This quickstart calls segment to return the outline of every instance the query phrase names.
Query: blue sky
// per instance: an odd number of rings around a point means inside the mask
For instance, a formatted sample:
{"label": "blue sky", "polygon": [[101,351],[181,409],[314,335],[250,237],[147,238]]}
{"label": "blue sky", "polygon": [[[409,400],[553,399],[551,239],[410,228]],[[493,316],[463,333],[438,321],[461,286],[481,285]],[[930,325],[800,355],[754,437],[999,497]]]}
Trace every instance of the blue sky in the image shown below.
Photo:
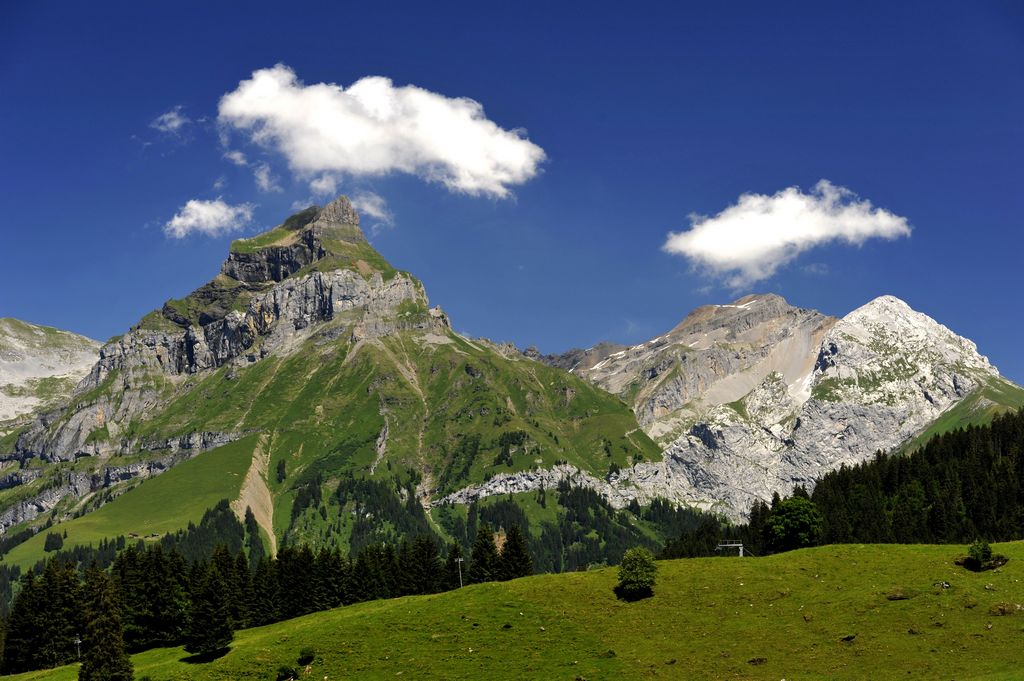
{"label": "blue sky", "polygon": [[[384,76],[398,89],[413,85],[455,108],[459,97],[477,101],[495,139],[510,135],[541,150],[544,159],[485,168],[472,179],[498,182],[488,190],[453,177],[476,159],[421,166],[406,163],[438,139],[408,141],[369,175],[337,161],[337,192],[381,197],[392,218],[371,240],[392,263],[419,276],[461,331],[553,352],[606,339],[634,343],[664,332],[699,304],[724,302],[749,292],[774,291],[796,304],[840,316],[878,295],[893,294],[974,341],[1006,375],[1024,383],[1021,263],[1024,204],[1024,8],[1018,3],[711,3],[617,4],[518,3],[493,9],[483,3],[407,4],[70,3],[24,2],[0,8],[0,227],[6,244],[0,314],[78,331],[102,339],[122,332],[146,312],[201,285],[216,272],[232,238],[270,228],[310,196],[315,162],[274,143],[258,144],[217,109],[222,97],[261,70],[284,64],[295,74],[297,93],[322,82],[346,88],[368,76]],[[723,265],[717,253],[663,249],[667,239],[706,222],[716,229],[740,213],[741,195],[754,194],[778,227],[784,189],[809,209],[800,253],[785,248]],[[249,222],[232,234],[167,236],[165,226],[189,201],[247,206]],[[821,179],[856,193],[830,212],[815,187]],[[868,225],[870,234],[833,231],[831,220]],[[255,178],[258,168],[278,190],[262,191]],[[231,149],[245,154],[245,167],[223,158]],[[750,247],[741,230],[731,238]]]}

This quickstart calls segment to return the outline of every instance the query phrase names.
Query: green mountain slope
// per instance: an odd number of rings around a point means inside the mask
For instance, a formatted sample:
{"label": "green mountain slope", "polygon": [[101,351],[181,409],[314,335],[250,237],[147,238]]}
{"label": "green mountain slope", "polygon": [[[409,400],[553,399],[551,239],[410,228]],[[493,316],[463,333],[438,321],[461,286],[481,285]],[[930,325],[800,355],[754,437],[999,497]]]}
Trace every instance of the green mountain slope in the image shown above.
{"label": "green mountain slope", "polygon": [[[610,469],[660,454],[623,402],[564,371],[538,363],[486,341],[467,339],[454,332],[440,308],[430,309],[421,282],[387,264],[364,238],[350,204],[343,197],[324,208],[302,211],[266,234],[235,242],[219,276],[183,299],[170,301],[104,347],[88,378],[65,407],[0,440],[0,455],[17,465],[0,495],[0,525],[10,532],[46,522],[65,522],[73,541],[90,541],[103,534],[164,532],[184,525],[202,512],[189,493],[189,485],[204,485],[232,501],[240,517],[251,506],[267,537],[345,544],[344,509],[329,514],[320,500],[334,493],[341,479],[376,479],[405,504],[429,509],[444,497],[499,476],[556,468],[602,478]],[[182,500],[170,496],[158,504],[128,503],[173,483],[182,490]],[[16,554],[21,562],[39,554],[35,540]],[[124,492],[106,515],[94,510]],[[149,479],[181,464],[165,477]]]}
{"label": "green mountain slope", "polygon": [[[537,577],[478,585],[443,594],[364,603],[239,632],[229,654],[205,666],[186,663],[182,648],[153,650],[133,656],[137,676],[170,681],[190,679],[268,679],[283,665],[295,666],[301,649],[313,646],[317,654],[309,678],[526,679],[886,679],[928,678],[1017,679],[1024,660],[1018,615],[1013,615],[1024,600],[1024,543],[996,545],[995,549],[1011,558],[1001,570],[975,574],[953,565],[958,548],[946,546],[853,545],[824,547],[755,559],[697,559],[660,562],[654,598],[631,603],[616,600],[611,590],[617,578],[613,569]],[[9,678],[58,681],[76,679],[76,665]]]}

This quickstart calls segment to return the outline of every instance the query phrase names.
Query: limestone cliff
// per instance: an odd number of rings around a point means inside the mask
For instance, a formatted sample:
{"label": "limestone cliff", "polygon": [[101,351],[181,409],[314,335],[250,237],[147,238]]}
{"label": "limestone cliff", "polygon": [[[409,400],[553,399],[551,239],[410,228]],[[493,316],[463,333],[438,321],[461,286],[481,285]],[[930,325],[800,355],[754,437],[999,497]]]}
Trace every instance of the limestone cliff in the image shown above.
{"label": "limestone cliff", "polygon": [[642,463],[622,472],[619,485],[637,485],[640,499],[660,496],[707,508],[717,508],[736,520],[744,516],[754,499],[769,500],[774,492],[787,493],[798,483],[810,487],[826,471],[863,461],[878,451],[903,447],[943,419],[970,418],[970,412],[1019,404],[1023,391],[1002,378],[974,344],[891,296],[879,297],[840,320],[790,305],[776,295],[755,295],[728,304],[699,307],[671,331],[648,342],[619,351],[576,372],[630,402],[643,429],[664,447],[664,460]]}

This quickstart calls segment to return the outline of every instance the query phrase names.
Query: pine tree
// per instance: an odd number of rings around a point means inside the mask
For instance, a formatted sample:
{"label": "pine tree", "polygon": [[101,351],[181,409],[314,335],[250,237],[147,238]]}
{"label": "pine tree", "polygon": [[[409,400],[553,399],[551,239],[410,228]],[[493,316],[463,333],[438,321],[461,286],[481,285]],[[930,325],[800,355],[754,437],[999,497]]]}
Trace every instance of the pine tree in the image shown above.
{"label": "pine tree", "polygon": [[142,563],[143,557],[136,545],[128,547],[118,555],[110,571],[115,582],[116,592],[121,602],[122,621],[124,628],[124,640],[129,651],[138,651],[148,646],[149,633],[146,621],[149,616],[149,601],[144,570]]}
{"label": "pine tree", "polygon": [[499,576],[499,555],[494,541],[493,532],[490,524],[486,522],[481,522],[477,530],[472,550],[469,569],[467,575],[467,583],[472,584],[498,580]]}
{"label": "pine tree", "polygon": [[33,571],[29,570],[22,579],[20,591],[14,602],[7,624],[8,633],[6,638],[2,670],[3,674],[13,674],[28,671],[39,667],[38,653],[43,644],[45,616],[39,585]]}
{"label": "pine tree", "polygon": [[240,582],[240,578],[236,568],[236,562],[230,551],[223,545],[216,548],[213,553],[210,564],[211,568],[216,571],[223,584],[223,593],[227,606],[232,629],[239,628],[244,625],[243,600],[243,586]]}
{"label": "pine tree", "polygon": [[507,580],[533,575],[533,563],[524,534],[518,525],[513,524],[509,529],[500,554],[500,579]]}
{"label": "pine tree", "polygon": [[264,557],[257,566],[252,580],[253,590],[251,621],[253,625],[260,626],[278,621],[278,587],[275,564],[271,559]]}
{"label": "pine tree", "polygon": [[413,593],[422,594],[434,593],[441,589],[442,569],[438,545],[433,537],[429,535],[419,535],[412,544],[412,554],[413,558],[412,575]]}
{"label": "pine tree", "polygon": [[83,643],[85,651],[78,677],[79,681],[130,681],[134,678],[132,664],[126,652],[123,634],[123,628],[119,612],[120,606],[113,581],[104,573],[95,567],[87,571],[86,580],[85,614],[87,622]]}
{"label": "pine tree", "polygon": [[176,645],[181,641],[185,626],[187,603],[182,576],[179,571],[184,568],[176,564],[180,556],[166,554],[161,546],[157,544],[148,548],[141,560],[143,593],[147,594],[144,608],[139,612],[137,621],[140,638],[138,644],[140,648],[146,648]]}
{"label": "pine tree", "polygon": [[219,571],[210,565],[206,570],[201,582],[192,597],[191,609],[185,647],[185,651],[204,657],[210,657],[229,646],[233,638],[229,604],[225,596],[226,586]]}
{"label": "pine tree", "polygon": [[40,582],[40,604],[44,614],[43,641],[38,653],[40,664],[45,667],[54,667],[75,661],[77,656],[75,641],[83,627],[82,614],[83,609],[81,585],[76,569],[73,565],[54,558],[47,562]]}

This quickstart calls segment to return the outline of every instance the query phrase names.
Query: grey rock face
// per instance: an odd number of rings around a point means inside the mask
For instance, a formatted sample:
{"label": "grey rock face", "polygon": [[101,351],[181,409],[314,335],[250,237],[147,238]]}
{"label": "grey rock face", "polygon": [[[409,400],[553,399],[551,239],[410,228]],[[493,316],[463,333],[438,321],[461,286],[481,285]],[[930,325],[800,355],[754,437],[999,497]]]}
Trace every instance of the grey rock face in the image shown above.
{"label": "grey rock face", "polygon": [[0,433],[4,432],[3,422],[66,399],[96,360],[100,343],[82,336],[50,327],[36,325],[10,318],[2,318],[0,322]]}
{"label": "grey rock face", "polygon": [[461,489],[441,499],[433,501],[431,505],[436,507],[448,504],[468,504],[487,497],[521,493],[542,489],[553,489],[566,480],[575,486],[593,489],[603,495],[614,508],[624,508],[634,499],[641,503],[649,502],[653,497],[648,496],[642,487],[620,483],[620,479],[616,476],[607,481],[596,477],[574,466],[567,464],[561,464],[548,469],[536,469],[511,473],[500,473],[486,482]]}
{"label": "grey rock face", "polygon": [[[62,476],[57,484],[51,485],[39,493],[16,503],[0,512],[0,536],[13,525],[32,520],[42,514],[50,512],[62,501],[68,498],[80,499],[97,492],[131,480],[149,478],[160,474],[177,464],[208,450],[218,447],[241,437],[242,433],[193,433],[182,437],[158,442],[138,443],[136,451],[156,452],[158,455],[124,465],[102,466],[91,472],[75,471]],[[23,469],[0,477],[0,489],[27,483],[40,475],[39,469]]]}
{"label": "grey rock face", "polygon": [[572,372],[585,371],[614,353],[628,349],[628,346],[615,343],[601,342],[587,349],[575,348],[557,355],[543,355],[532,345],[521,353],[531,359]]}
{"label": "grey rock face", "polygon": [[987,386],[1011,386],[969,341],[889,295],[878,298],[840,320],[791,306],[777,296],[748,296],[728,305],[698,308],[672,331],[649,342],[610,354],[607,358],[578,373],[631,401],[642,428],[665,447],[663,461],[641,463],[624,472],[616,484],[639,487],[641,496],[660,496],[742,518],[756,499],[768,501],[775,492],[786,494],[798,483],[810,488],[824,472],[864,461],[879,450],[891,450],[910,440],[950,409]]}
{"label": "grey rock face", "polygon": [[[152,448],[152,443],[139,443],[121,437],[121,428],[139,415],[159,409],[174,393],[174,387],[188,376],[202,374],[232,363],[252,363],[272,354],[287,354],[326,321],[340,325],[334,332],[347,334],[355,342],[412,329],[442,333],[450,328],[447,316],[439,309],[428,310],[428,300],[420,282],[401,272],[386,280],[379,271],[360,272],[353,269],[331,269],[277,279],[296,265],[324,257],[324,241],[366,244],[354,210],[344,196],[322,209],[313,209],[293,217],[283,230],[297,239],[290,256],[276,246],[260,250],[254,260],[229,259],[222,272],[245,278],[244,285],[258,281],[261,287],[251,288],[245,309],[234,309],[203,324],[189,323],[185,328],[160,330],[139,327],[100,348],[98,360],[80,384],[69,407],[40,416],[19,436],[13,458],[24,461],[36,456],[48,462],[67,461],[83,456],[106,457]],[[101,442],[89,442],[89,435],[99,428],[106,428],[110,435]]]}

